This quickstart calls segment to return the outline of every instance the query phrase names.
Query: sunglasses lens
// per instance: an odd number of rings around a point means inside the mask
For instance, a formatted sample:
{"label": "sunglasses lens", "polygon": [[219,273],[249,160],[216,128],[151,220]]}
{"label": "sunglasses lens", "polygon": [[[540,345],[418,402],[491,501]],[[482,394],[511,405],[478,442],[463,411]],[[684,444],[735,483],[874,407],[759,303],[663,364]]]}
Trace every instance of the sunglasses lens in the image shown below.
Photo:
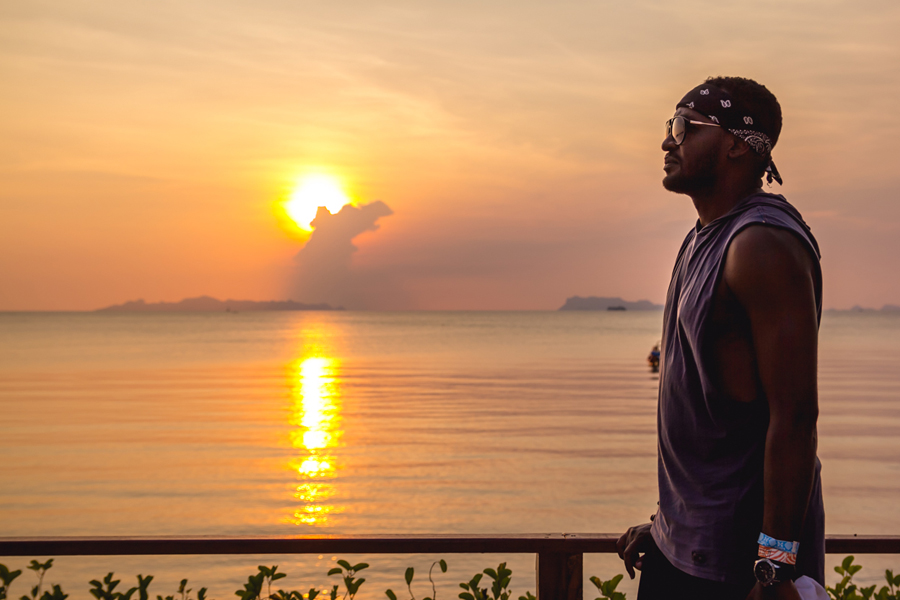
{"label": "sunglasses lens", "polygon": [[686,126],[685,120],[681,117],[675,117],[672,121],[671,130],[671,134],[676,144],[679,145],[684,141]]}

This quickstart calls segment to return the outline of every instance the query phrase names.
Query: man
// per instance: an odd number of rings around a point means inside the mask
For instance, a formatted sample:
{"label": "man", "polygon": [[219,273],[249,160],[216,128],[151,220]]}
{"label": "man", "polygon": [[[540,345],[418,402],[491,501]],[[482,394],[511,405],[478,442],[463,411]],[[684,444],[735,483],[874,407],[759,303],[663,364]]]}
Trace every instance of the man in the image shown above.
{"label": "man", "polygon": [[805,575],[824,585],[824,516],[817,456],[817,334],[821,311],[821,276],[817,243],[797,211],[781,196],[762,192],[762,176],[782,182],[770,155],[781,131],[781,109],[775,97],[762,85],[745,78],[716,77],[693,89],[677,105],[675,115],[667,124],[663,185],[667,190],[691,196],[699,218],[680,249],[668,291],[664,319],[658,414],[658,450],[659,508],[648,524],[632,527],[618,542],[618,551],[632,579],[636,568],[642,570],[638,600],[683,598],[721,600],[753,598],[799,599],[794,580]]}

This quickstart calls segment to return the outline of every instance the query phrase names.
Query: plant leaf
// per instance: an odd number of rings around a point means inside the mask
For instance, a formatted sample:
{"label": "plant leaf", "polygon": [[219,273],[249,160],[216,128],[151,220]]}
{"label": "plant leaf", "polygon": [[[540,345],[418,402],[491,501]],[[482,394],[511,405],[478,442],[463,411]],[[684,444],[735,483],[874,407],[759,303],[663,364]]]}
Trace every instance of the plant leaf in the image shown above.
{"label": "plant leaf", "polygon": [[618,574],[617,576],[613,577],[610,581],[610,591],[611,591],[615,590],[620,581],[623,579],[623,574]]}

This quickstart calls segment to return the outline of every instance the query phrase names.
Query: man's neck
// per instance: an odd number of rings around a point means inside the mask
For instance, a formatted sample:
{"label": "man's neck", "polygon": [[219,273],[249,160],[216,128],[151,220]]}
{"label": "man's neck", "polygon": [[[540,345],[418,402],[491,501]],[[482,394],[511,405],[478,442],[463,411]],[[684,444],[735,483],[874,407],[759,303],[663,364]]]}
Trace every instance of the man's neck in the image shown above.
{"label": "man's neck", "polygon": [[758,185],[754,184],[750,186],[738,186],[731,188],[719,186],[715,189],[694,192],[690,194],[697,212],[701,227],[731,211],[741,200],[753,194],[757,193],[762,190]]}

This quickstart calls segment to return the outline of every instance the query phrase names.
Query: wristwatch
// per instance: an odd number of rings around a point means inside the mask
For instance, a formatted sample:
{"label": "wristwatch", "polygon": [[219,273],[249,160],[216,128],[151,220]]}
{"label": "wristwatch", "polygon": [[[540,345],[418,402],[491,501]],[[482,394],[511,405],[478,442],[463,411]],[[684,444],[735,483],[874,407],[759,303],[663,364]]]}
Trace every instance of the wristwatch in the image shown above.
{"label": "wristwatch", "polygon": [[782,582],[792,580],[794,573],[794,569],[793,565],[789,565],[772,560],[768,558],[764,558],[757,560],[754,564],[754,573],[756,580],[764,586],[770,586]]}

